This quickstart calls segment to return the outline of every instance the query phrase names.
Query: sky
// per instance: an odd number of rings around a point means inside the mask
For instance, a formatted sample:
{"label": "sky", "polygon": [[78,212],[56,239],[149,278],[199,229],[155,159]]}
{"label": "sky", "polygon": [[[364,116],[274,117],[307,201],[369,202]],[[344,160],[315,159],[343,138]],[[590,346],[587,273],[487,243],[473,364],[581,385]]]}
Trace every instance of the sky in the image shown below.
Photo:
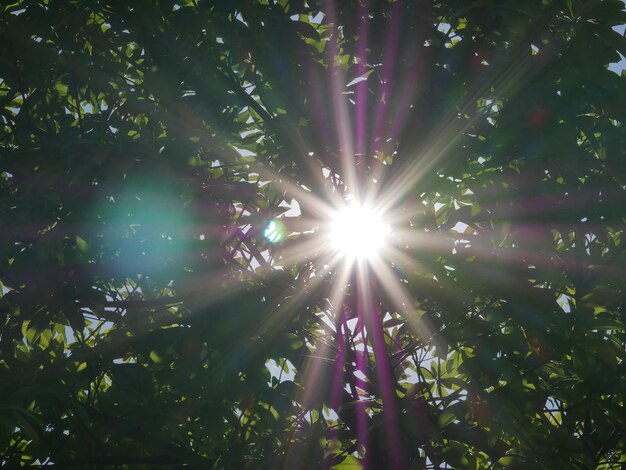
{"label": "sky", "polygon": [[[623,71],[626,70],[626,58],[620,54],[622,60],[618,62],[613,63],[609,65],[609,70],[621,75]],[[626,24],[621,26],[617,26],[612,29],[623,35],[626,36]],[[626,7],[626,0],[625,2],[624,1]]]}

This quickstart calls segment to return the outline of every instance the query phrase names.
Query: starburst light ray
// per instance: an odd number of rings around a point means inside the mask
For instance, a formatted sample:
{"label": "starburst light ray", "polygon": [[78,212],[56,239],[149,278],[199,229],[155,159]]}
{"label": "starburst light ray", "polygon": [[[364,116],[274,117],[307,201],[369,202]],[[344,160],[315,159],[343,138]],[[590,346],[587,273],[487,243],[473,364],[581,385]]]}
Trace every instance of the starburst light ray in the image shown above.
{"label": "starburst light ray", "polygon": [[372,262],[372,271],[375,273],[377,281],[381,286],[396,309],[397,313],[402,316],[412,334],[417,338],[429,341],[435,340],[435,331],[429,323],[419,315],[419,307],[414,299],[410,297],[400,282],[397,276],[386,263],[379,259]]}
{"label": "starburst light ray", "polygon": [[[306,359],[303,368],[303,382],[312,385],[304,388],[303,394],[300,398],[301,402],[306,405],[312,403],[314,399],[313,393],[319,393],[320,388],[313,384],[319,384],[322,375],[321,368],[325,362],[333,360],[333,352],[328,343],[322,340],[319,336],[315,345],[315,355]],[[345,265],[340,265],[337,275],[337,280],[328,296],[328,317],[336,332],[340,330],[345,287],[351,274],[351,269]],[[333,389],[337,386],[344,387],[341,383],[337,384],[332,384]]]}
{"label": "starburst light ray", "polygon": [[356,283],[357,295],[357,313],[362,318],[366,327],[376,362],[376,368],[378,388],[382,396],[384,420],[391,457],[391,465],[394,470],[401,470],[404,459],[400,436],[400,429],[395,400],[395,389],[396,381],[391,370],[389,356],[385,344],[382,322],[382,317],[379,310],[379,301],[374,295],[373,283],[369,274],[370,266],[362,261],[357,263],[356,273],[357,279]]}
{"label": "starburst light ray", "polygon": [[368,14],[367,6],[366,2],[360,3],[357,9],[359,17],[359,25],[358,23],[359,35],[357,49],[358,62],[356,76],[360,81],[355,84],[355,94],[356,98],[355,107],[355,133],[356,137],[355,152],[357,156],[364,156],[367,149],[366,138],[367,140],[366,129],[367,121],[366,117],[367,109],[367,80],[365,76],[367,69],[367,47],[369,30],[366,18]]}
{"label": "starburst light ray", "polygon": [[380,188],[380,195],[377,199],[381,205],[385,209],[393,206],[418,184],[442,159],[449,155],[449,151],[460,137],[476,122],[484,116],[476,112],[475,107],[476,100],[483,96],[496,96],[522,89],[524,84],[539,72],[539,68],[535,67],[532,74],[529,73],[531,63],[528,54],[522,50],[518,50],[511,61],[502,64],[493,70],[486,73],[476,80],[469,91],[457,107],[458,111],[452,114],[443,123],[436,127],[433,133],[434,137],[424,142],[417,143],[413,158],[407,158],[406,163],[395,170],[385,186]]}
{"label": "starburst light ray", "polygon": [[[307,239],[303,240],[287,240],[287,243],[293,243],[285,248],[281,248],[274,263],[274,267],[296,265],[300,263],[318,258],[322,254],[328,253],[327,243],[322,237],[316,236],[311,236]],[[339,262],[340,256],[336,254],[328,258],[329,266],[335,267]]]}
{"label": "starburst light ray", "polygon": [[374,128],[374,132],[372,138],[372,155],[375,155],[386,139],[387,135],[384,131],[384,121],[388,114],[389,108],[389,100],[391,99],[392,91],[390,87],[393,79],[394,67],[396,60],[399,41],[399,29],[400,15],[398,14],[401,7],[399,3],[395,3],[392,7],[391,13],[392,17],[386,39],[385,51],[387,51],[383,65],[382,78],[382,87],[380,101],[377,107]]}
{"label": "starburst light ray", "polygon": [[336,59],[338,56],[338,50],[339,32],[336,25],[336,15],[333,2],[327,2],[326,13],[332,26],[332,34],[328,48],[329,66],[328,71],[330,75],[331,91],[334,97],[333,102],[335,123],[339,139],[340,157],[343,176],[346,180],[346,184],[357,192],[359,189],[354,151],[354,145],[350,129],[350,121],[345,98],[342,91],[345,85],[345,77],[341,69],[336,66]]}

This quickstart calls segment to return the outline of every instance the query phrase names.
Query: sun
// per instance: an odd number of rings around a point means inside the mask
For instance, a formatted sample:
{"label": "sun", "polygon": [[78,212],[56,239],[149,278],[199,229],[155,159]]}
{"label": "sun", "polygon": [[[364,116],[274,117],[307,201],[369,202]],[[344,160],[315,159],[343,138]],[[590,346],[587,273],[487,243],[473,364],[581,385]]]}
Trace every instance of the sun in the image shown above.
{"label": "sun", "polygon": [[370,260],[376,257],[384,246],[389,234],[390,228],[380,213],[373,208],[366,205],[354,204],[334,212],[329,228],[329,241],[333,249],[349,260]]}

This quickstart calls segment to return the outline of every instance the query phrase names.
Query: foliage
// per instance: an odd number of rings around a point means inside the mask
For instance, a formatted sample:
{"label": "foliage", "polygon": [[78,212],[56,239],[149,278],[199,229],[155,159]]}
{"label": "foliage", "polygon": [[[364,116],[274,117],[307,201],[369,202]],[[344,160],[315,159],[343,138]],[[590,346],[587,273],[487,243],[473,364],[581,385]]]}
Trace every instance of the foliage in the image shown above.
{"label": "foliage", "polygon": [[[624,239],[626,80],[607,68],[626,54],[626,39],[611,28],[626,23],[626,14],[619,0],[387,1],[352,2],[160,0],[21,0],[0,4],[0,461],[6,468],[47,464],[85,468],[441,468],[620,468],[626,460]],[[321,197],[343,188],[341,155],[351,150],[362,181],[376,173],[381,194],[398,194],[399,228],[417,233],[399,248],[405,256],[387,264],[413,302],[400,312],[393,296],[376,287],[375,317],[364,329],[352,280],[338,315],[330,316],[328,298],[335,281],[311,255],[279,268],[289,248],[315,235],[291,228],[314,217],[313,209],[300,199],[301,216],[279,218],[294,234],[274,245],[262,236],[266,225],[285,212],[295,189]],[[375,354],[373,332],[379,329],[386,355]],[[391,381],[391,394],[385,394],[384,369]],[[410,328],[416,318],[429,329]],[[350,149],[345,134],[357,143]]]}

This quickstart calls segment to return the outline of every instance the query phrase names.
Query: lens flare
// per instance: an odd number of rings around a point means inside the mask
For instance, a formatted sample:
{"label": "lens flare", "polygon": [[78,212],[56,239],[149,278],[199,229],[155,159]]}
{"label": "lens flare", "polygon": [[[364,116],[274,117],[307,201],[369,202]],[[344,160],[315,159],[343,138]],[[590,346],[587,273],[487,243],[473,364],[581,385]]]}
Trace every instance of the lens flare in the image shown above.
{"label": "lens flare", "polygon": [[367,206],[354,205],[337,212],[334,216],[330,225],[329,240],[332,247],[344,256],[352,260],[357,259],[373,259],[384,245],[390,230],[390,226],[384,222],[382,215],[372,208]]}
{"label": "lens flare", "polygon": [[284,229],[281,222],[276,220],[271,220],[267,226],[264,231],[264,235],[267,240],[272,243],[277,243],[281,241],[284,237]]}

